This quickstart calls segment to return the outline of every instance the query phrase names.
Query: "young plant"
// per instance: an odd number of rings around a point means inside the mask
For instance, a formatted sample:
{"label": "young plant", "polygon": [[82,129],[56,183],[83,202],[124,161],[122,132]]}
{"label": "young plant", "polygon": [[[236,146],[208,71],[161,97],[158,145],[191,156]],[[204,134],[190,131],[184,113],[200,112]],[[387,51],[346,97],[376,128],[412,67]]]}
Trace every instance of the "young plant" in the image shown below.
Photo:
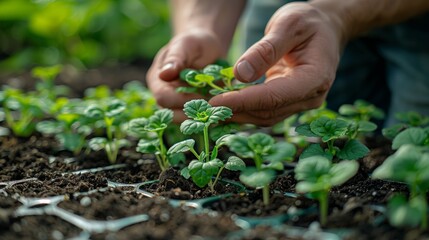
{"label": "young plant", "polygon": [[392,149],[399,149],[401,146],[409,144],[417,146],[428,147],[429,147],[429,127],[424,128],[420,127],[411,127],[402,131],[394,137],[394,138],[392,142]]}
{"label": "young plant", "polygon": [[[384,179],[402,182],[406,183],[410,190],[410,195],[408,204],[402,197],[398,197],[391,200],[388,207],[388,215],[393,226],[394,225],[408,225],[410,224],[416,226],[418,223],[422,229],[427,229],[427,204],[426,195],[429,190],[429,148],[425,147],[410,145],[402,145],[393,155],[388,157],[372,174],[372,178],[377,179]],[[415,215],[412,213],[418,213]]]}
{"label": "young plant", "polygon": [[233,85],[232,83],[235,78],[233,71],[233,67],[225,67],[221,65],[215,64],[210,64],[201,70],[189,69],[185,69],[181,71],[180,76],[181,79],[186,82],[191,86],[189,87],[181,87],[177,89],[178,92],[193,93],[199,93],[205,95],[209,93],[213,95],[217,95],[225,92],[237,90],[243,88],[247,86],[246,84],[237,84]]}
{"label": "young plant", "polygon": [[89,121],[82,111],[82,101],[75,101],[65,98],[57,98],[52,111],[54,114],[55,120],[47,120],[36,123],[36,129],[43,134],[48,135],[55,135],[55,136],[61,145],[63,149],[73,152],[75,156],[80,154],[83,148],[86,147],[86,137],[92,133],[92,128],[88,125]]}
{"label": "young plant", "polygon": [[340,106],[339,110],[338,110],[340,114],[346,117],[354,119],[358,121],[369,121],[372,119],[383,119],[384,117],[384,111],[378,108],[374,105],[367,102],[363,100],[359,99],[360,100],[356,100],[353,104],[344,104]]}
{"label": "young plant", "polygon": [[27,137],[31,135],[35,130],[36,120],[44,115],[42,108],[42,101],[35,94],[31,92],[25,93],[18,89],[6,88],[0,94],[0,100],[3,110],[4,115],[7,125],[12,131],[15,136],[23,137]]}
{"label": "young plant", "polygon": [[51,101],[55,101],[56,98],[61,95],[67,95],[69,92],[69,88],[65,86],[61,85],[55,85],[54,81],[57,76],[62,70],[62,65],[53,65],[55,66],[43,67],[36,67],[32,69],[32,75],[42,81],[36,83],[36,89],[38,93],[41,97],[47,97]]}
{"label": "young plant", "polygon": [[156,111],[153,115],[148,118],[140,118],[134,119],[129,122],[129,130],[140,135],[144,135],[146,133],[156,133],[156,139],[150,139],[144,138],[140,139],[137,146],[136,151],[144,153],[154,153],[160,168],[162,172],[170,167],[169,157],[163,139],[164,132],[168,125],[172,122],[173,118],[173,111],[169,109],[161,109]]}
{"label": "young plant", "polygon": [[197,134],[203,134],[203,142],[204,150],[198,154],[194,147],[196,140],[189,139],[176,143],[168,150],[167,155],[186,152],[190,151],[194,155],[196,159],[191,161],[188,166],[182,169],[181,174],[186,178],[191,177],[193,181],[197,186],[202,187],[209,186],[212,192],[214,188],[220,177],[221,172],[225,168],[234,171],[243,169],[245,165],[243,161],[237,157],[230,157],[225,163],[218,158],[218,151],[221,146],[225,144],[225,137],[222,137],[217,140],[215,145],[210,151],[209,132],[209,128],[212,124],[216,124],[220,121],[224,121],[232,116],[232,110],[224,106],[212,107],[207,101],[200,99],[197,100],[192,100],[184,104],[184,112],[190,119],[184,121],[180,127],[181,132],[186,135]]}
{"label": "young plant", "polygon": [[304,136],[296,134],[294,130],[295,127],[298,120],[298,116],[299,115],[295,114],[285,119],[272,127],[272,130],[274,134],[281,134],[283,135],[286,142],[294,143],[295,144],[299,147],[305,148],[303,147],[305,147],[309,144],[307,140]]}
{"label": "young plant", "polygon": [[227,144],[232,152],[236,153],[239,157],[246,158],[250,158],[254,160],[254,167],[247,167],[240,175],[240,181],[249,186],[256,188],[262,188],[263,196],[263,201],[265,205],[269,205],[269,184],[276,178],[276,171],[280,171],[284,169],[283,162],[292,160],[296,152],[295,146],[286,142],[276,142],[270,135],[263,133],[256,133],[249,136],[235,135],[228,137]]}
{"label": "young plant", "polygon": [[[369,149],[356,138],[359,132],[367,132],[375,130],[376,125],[369,122],[363,121],[357,122],[349,120],[337,119],[331,119],[323,116],[316,119],[309,124],[303,124],[295,128],[296,132],[307,137],[319,137],[326,145],[326,149],[322,148],[322,144],[312,144],[307,147],[300,156],[300,158],[306,158],[312,156],[322,155],[329,159],[333,159],[334,155],[340,159],[344,159],[351,160],[363,157],[369,152]],[[341,149],[335,145],[335,141],[340,139],[345,140],[345,145]]]}
{"label": "young plant", "polygon": [[103,149],[105,150],[108,157],[109,162],[112,164],[116,162],[117,156],[120,149],[121,148],[129,145],[129,141],[125,139],[126,135],[122,127],[123,119],[124,121],[123,114],[127,106],[121,101],[117,99],[113,98],[111,99],[107,99],[102,102],[98,102],[90,104],[85,110],[85,114],[88,118],[92,119],[95,124],[100,123],[105,127],[105,133],[106,137],[97,137],[90,139],[88,144],[90,148],[96,151]]}
{"label": "young plant", "polygon": [[320,222],[323,226],[326,224],[328,212],[328,196],[329,192],[332,187],[341,185],[351,178],[357,173],[359,165],[356,161],[342,161],[338,163],[332,163],[331,160],[322,156],[312,156],[312,157],[300,159],[295,168],[295,178],[299,181],[296,186],[296,191],[300,193],[308,193],[319,201],[320,218]]}
{"label": "young plant", "polygon": [[408,111],[410,112],[398,113],[395,116],[396,118],[400,123],[395,124],[386,128],[382,129],[382,134],[387,138],[392,140],[393,139],[401,132],[406,129],[412,127],[422,127],[426,126],[429,122],[429,117],[423,115],[417,112],[412,111]]}

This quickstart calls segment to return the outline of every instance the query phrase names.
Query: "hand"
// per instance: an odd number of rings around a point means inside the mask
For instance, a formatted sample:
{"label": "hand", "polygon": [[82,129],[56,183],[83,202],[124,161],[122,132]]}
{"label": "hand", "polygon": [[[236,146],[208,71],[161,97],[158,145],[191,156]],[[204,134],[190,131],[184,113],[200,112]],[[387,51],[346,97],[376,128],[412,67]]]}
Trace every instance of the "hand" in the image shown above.
{"label": "hand", "polygon": [[240,90],[219,95],[211,99],[210,103],[215,106],[220,105],[230,107],[234,113],[232,121],[243,123],[253,123],[259,125],[272,125],[295,113],[318,107],[323,103],[334,80],[340,54],[342,42],[342,31],[340,25],[321,11],[307,3],[292,3],[284,6],[275,13],[266,27],[265,36],[245,52],[234,66],[234,72],[237,79],[243,82],[251,82],[256,80],[266,73],[265,83],[256,85]]}
{"label": "hand", "polygon": [[205,98],[197,94],[185,94],[176,92],[176,88],[180,86],[186,86],[186,84],[179,79],[179,74],[182,69],[187,68],[193,68],[198,69],[202,68],[208,64],[212,63],[217,59],[223,57],[220,43],[215,34],[201,29],[196,29],[191,31],[175,36],[169,43],[160,50],[154,60],[152,65],[148,71],[146,78],[148,87],[152,92],[157,102],[161,107],[168,108],[174,111],[174,122],[180,122],[186,119],[182,111],[184,103],[192,99],[201,98]]}

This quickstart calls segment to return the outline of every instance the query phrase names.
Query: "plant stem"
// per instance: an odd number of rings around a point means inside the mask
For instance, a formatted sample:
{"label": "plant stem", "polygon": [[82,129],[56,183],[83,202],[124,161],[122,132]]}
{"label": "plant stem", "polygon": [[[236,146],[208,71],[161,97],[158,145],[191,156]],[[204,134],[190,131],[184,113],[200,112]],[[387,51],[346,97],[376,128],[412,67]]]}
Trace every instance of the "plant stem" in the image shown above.
{"label": "plant stem", "polygon": [[319,191],[318,201],[319,199],[320,221],[321,225],[323,226],[325,225],[327,221],[328,209],[328,191],[321,191],[320,193]]}
{"label": "plant stem", "polygon": [[162,161],[159,155],[157,154],[155,154],[156,160],[157,158],[158,165],[159,165],[162,172],[163,172],[167,169],[166,168],[165,169],[162,163]]}
{"label": "plant stem", "polygon": [[167,151],[163,141],[163,131],[159,131],[161,132],[157,132],[158,137],[159,141],[160,149],[160,157],[161,155],[160,164],[162,165],[161,168],[162,171],[166,170],[169,166],[169,163],[166,154]]}
{"label": "plant stem", "polygon": [[210,160],[209,149],[209,138],[208,129],[209,125],[206,125],[204,128],[204,133],[203,131],[204,138],[204,142],[206,157],[205,161],[208,162]]}
{"label": "plant stem", "polygon": [[224,89],[211,82],[207,82],[207,84],[213,88],[221,91],[226,91]]}
{"label": "plant stem", "polygon": [[224,166],[222,166],[219,170],[217,174],[213,183],[212,192],[214,192],[214,187],[217,183],[220,177],[220,175],[224,168]]}
{"label": "plant stem", "polygon": [[262,157],[258,154],[255,153],[254,159],[255,161],[255,165],[257,169],[257,170],[261,170],[262,162]]}
{"label": "plant stem", "polygon": [[269,204],[269,185],[267,184],[268,185],[264,185],[262,190],[263,192],[263,202],[265,206],[268,206]]}

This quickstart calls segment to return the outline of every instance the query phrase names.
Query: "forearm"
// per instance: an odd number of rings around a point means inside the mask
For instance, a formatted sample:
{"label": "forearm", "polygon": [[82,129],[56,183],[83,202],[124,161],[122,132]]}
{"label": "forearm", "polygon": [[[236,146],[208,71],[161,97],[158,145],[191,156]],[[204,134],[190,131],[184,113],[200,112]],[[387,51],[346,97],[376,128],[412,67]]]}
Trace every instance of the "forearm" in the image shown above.
{"label": "forearm", "polygon": [[175,35],[186,31],[197,29],[203,29],[211,31],[218,36],[225,51],[226,52],[230,44],[240,17],[244,9],[246,1],[244,0],[171,0],[171,6],[173,30]]}
{"label": "forearm", "polygon": [[370,30],[377,27],[397,23],[418,15],[429,11],[429,0],[312,0],[311,4],[334,18],[334,20],[341,26],[343,33],[343,40],[346,41]]}

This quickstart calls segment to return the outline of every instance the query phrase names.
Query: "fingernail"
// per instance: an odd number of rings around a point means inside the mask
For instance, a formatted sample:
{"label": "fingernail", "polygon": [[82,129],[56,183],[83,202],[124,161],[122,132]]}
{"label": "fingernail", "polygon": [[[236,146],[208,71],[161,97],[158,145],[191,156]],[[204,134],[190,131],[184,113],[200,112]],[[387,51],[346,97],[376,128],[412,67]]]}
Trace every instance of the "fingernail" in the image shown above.
{"label": "fingernail", "polygon": [[237,65],[237,71],[239,75],[243,80],[247,81],[251,81],[253,76],[254,76],[255,72],[254,68],[250,65],[248,61],[244,60]]}
{"label": "fingernail", "polygon": [[166,64],[162,67],[161,71],[164,71],[169,69],[173,69],[174,68],[174,64],[172,63],[168,63]]}

